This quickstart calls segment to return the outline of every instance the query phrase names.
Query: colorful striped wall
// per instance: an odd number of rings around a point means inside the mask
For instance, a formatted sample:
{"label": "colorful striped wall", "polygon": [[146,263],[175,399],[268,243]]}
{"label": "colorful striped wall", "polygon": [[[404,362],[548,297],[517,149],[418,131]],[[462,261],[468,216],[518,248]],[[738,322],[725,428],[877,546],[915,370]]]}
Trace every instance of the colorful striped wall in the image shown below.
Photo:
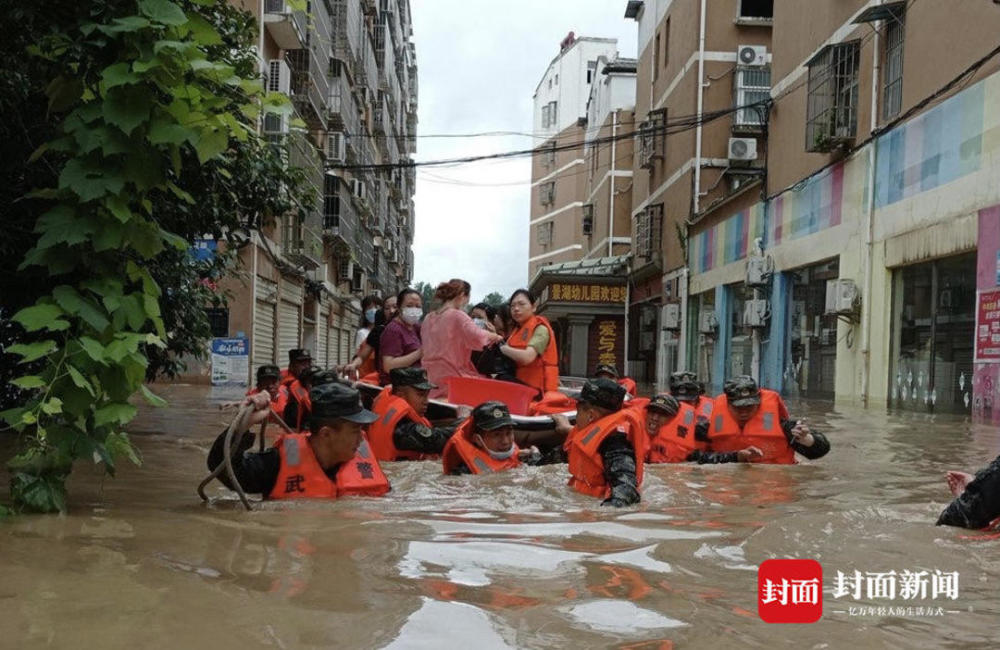
{"label": "colorful striped wall", "polygon": [[759,203],[730,217],[726,220],[691,237],[690,242],[689,258],[692,272],[701,273],[745,258],[748,248],[752,246],[755,238],[765,237],[765,211],[763,203]]}
{"label": "colorful striped wall", "polygon": [[959,93],[877,139],[876,188],[875,201],[878,209],[926,191],[931,190],[979,170],[990,155],[1000,155],[1000,113],[995,107],[1000,106],[1000,74],[994,74]]}

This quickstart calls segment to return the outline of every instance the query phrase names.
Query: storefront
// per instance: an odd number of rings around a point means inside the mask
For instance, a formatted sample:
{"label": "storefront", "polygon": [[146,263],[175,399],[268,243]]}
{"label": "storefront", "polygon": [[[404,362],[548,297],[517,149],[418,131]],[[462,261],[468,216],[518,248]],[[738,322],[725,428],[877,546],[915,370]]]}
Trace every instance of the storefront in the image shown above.
{"label": "storefront", "polygon": [[836,365],[838,337],[838,316],[826,314],[827,282],[839,276],[839,261],[835,259],[823,263],[786,272],[786,294],[789,300],[788,309],[789,318],[782,377],[783,391],[788,396],[828,399],[833,399],[835,391]]}
{"label": "storefront", "polygon": [[891,359],[889,378],[890,406],[907,410],[949,412],[968,412],[971,405],[976,309],[976,252],[963,254],[894,269],[892,293],[893,297]]}

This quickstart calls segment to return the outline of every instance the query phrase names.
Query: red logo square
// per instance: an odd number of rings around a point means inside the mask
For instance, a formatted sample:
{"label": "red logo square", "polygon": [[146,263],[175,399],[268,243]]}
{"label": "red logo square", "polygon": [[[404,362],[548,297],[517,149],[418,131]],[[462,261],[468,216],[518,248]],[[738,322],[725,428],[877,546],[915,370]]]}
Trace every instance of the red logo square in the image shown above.
{"label": "red logo square", "polygon": [[823,584],[822,567],[818,561],[805,559],[776,559],[763,562],[758,569],[758,612],[761,619],[769,623],[812,623],[821,619],[823,607]]}

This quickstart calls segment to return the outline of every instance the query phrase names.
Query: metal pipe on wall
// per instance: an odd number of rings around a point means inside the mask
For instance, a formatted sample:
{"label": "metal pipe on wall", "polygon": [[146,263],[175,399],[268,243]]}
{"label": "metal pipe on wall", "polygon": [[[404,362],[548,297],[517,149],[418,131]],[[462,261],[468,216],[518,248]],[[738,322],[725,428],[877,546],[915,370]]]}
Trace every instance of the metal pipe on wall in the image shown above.
{"label": "metal pipe on wall", "polygon": [[611,257],[613,253],[615,196],[616,191],[615,182],[616,148],[616,139],[618,116],[618,112],[613,110],[612,115],[613,120],[612,125],[611,159],[610,164],[610,194],[608,222],[608,243],[607,256]]}
{"label": "metal pipe on wall", "polygon": [[700,6],[699,29],[697,92],[697,108],[696,112],[698,121],[696,129],[693,202],[693,216],[697,215],[700,211],[701,175],[703,128],[701,122],[704,105],[704,74],[706,27],[706,0],[701,0]]}
{"label": "metal pipe on wall", "polygon": [[[867,407],[869,402],[871,363],[871,332],[873,267],[875,170],[877,161],[877,140],[873,139],[869,144],[868,159],[866,215],[866,236],[861,320],[862,334],[862,360],[861,393],[862,405]],[[880,71],[880,62],[879,33],[876,28],[873,38],[873,60],[870,107],[870,131],[874,133],[878,124],[877,116],[878,106],[878,86]]]}

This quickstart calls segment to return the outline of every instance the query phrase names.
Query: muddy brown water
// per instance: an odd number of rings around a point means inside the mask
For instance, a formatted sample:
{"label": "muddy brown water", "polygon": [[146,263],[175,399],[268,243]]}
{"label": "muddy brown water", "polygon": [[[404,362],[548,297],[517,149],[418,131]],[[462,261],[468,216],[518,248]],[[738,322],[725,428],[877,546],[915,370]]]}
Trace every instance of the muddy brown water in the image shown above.
{"label": "muddy brown water", "polygon": [[[223,426],[216,404],[225,396],[203,387],[172,385],[157,388],[172,402],[168,409],[143,409],[131,429],[145,461],[143,468],[123,468],[116,479],[102,479],[94,468],[81,463],[71,481],[71,509],[66,516],[24,516],[0,524],[0,648],[28,648],[576,648],[995,648],[1000,642],[1000,541],[981,533],[932,526],[948,497],[942,475],[947,469],[980,468],[997,454],[1000,442],[996,429],[959,418],[833,408],[829,404],[792,402],[789,408],[829,435],[834,450],[825,459],[792,467],[738,466],[654,466],[648,471],[641,506],[615,512],[567,490],[565,465],[528,468],[492,477],[442,477],[437,463],[395,463],[385,467],[394,489],[388,498],[354,498],[332,502],[268,503],[244,513],[234,495],[215,483],[207,506],[195,494],[209,444]],[[768,558],[814,558],[824,566],[824,618],[810,625],[770,625],[757,618],[757,566]],[[958,599],[888,600],[832,596],[836,571],[959,571]],[[915,608],[871,614],[866,607]]]}

